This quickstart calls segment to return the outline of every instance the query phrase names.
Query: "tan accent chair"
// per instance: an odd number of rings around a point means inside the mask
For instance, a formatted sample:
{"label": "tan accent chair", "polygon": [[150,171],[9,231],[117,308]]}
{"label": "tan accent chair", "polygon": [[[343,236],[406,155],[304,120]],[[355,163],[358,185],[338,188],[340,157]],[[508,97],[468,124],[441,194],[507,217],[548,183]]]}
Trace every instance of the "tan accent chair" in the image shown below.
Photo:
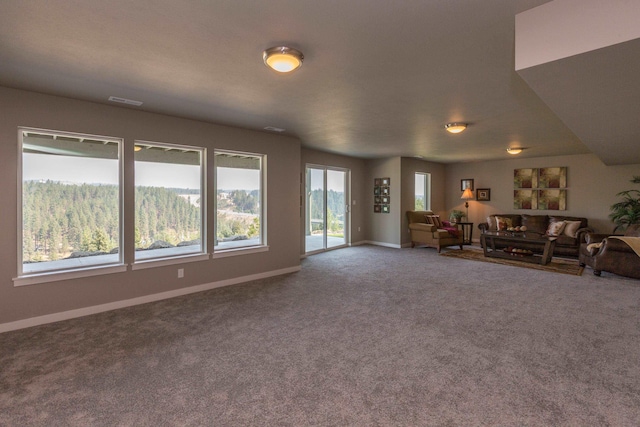
{"label": "tan accent chair", "polygon": [[435,247],[440,252],[442,247],[453,246],[459,245],[460,249],[463,250],[463,237],[461,231],[457,237],[450,234],[447,230],[439,229],[434,225],[428,224],[425,215],[434,215],[432,211],[407,211],[406,214],[408,221],[411,238],[411,247],[418,245],[422,245],[430,247]]}

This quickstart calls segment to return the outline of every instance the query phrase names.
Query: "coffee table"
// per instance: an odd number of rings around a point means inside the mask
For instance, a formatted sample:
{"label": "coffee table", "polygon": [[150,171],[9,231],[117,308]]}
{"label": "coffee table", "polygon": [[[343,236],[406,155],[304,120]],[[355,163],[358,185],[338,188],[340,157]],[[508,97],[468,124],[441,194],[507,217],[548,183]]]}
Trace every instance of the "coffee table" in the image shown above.
{"label": "coffee table", "polygon": [[[501,232],[486,232],[481,235],[481,240],[485,257],[491,257],[509,259],[525,262],[546,265],[551,261],[557,238],[536,234]],[[532,252],[529,248],[534,249],[542,255]],[[509,248],[515,249],[521,251],[506,250]],[[499,246],[498,250],[495,246]]]}

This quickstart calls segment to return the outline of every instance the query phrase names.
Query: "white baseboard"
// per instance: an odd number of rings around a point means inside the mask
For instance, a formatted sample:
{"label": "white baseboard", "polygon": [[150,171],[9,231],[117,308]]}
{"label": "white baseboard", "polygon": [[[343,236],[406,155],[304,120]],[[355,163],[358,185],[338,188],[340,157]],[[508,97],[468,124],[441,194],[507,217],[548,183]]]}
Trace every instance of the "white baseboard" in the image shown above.
{"label": "white baseboard", "polygon": [[364,241],[364,240],[362,241],[354,242],[350,243],[350,246],[358,246],[363,245],[368,243],[368,241]]}
{"label": "white baseboard", "polygon": [[11,322],[0,324],[0,333],[76,318],[118,309],[147,303],[176,297],[189,294],[265,278],[291,273],[301,271],[301,266],[287,268],[261,273],[218,281],[144,296],[125,300],[56,313]]}
{"label": "white baseboard", "polygon": [[399,249],[403,246],[397,244],[393,244],[385,242],[369,241],[365,241],[364,244],[369,244],[373,245],[386,247]]}

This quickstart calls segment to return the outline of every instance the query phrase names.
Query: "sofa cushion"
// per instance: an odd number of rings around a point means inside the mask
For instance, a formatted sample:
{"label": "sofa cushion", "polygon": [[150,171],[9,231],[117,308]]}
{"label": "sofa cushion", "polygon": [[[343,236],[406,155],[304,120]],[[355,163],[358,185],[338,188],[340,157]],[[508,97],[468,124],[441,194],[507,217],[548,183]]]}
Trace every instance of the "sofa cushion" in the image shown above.
{"label": "sofa cushion", "polygon": [[586,218],[576,217],[565,216],[555,215],[551,215],[548,220],[549,222],[564,221],[580,221],[580,227],[577,228],[584,228],[588,227],[588,221]]}
{"label": "sofa cushion", "polygon": [[545,234],[547,230],[548,224],[548,216],[544,215],[534,215],[522,214],[522,225],[526,226],[528,232],[533,232],[541,234]]}
{"label": "sofa cushion", "polygon": [[582,221],[573,221],[567,220],[563,222],[565,222],[565,226],[563,232],[564,235],[574,238],[576,237],[577,230],[582,227],[581,226]]}
{"label": "sofa cushion", "polygon": [[565,221],[556,221],[554,222],[550,222],[546,231],[546,235],[556,237],[561,235],[564,228],[566,224]]}
{"label": "sofa cushion", "polygon": [[511,226],[514,227],[522,225],[521,220],[521,215],[517,214],[498,214],[494,215],[487,216],[487,223],[489,227],[488,230],[491,231],[498,231],[496,217],[507,218],[511,219]]}
{"label": "sofa cushion", "polygon": [[417,222],[416,222],[409,224],[409,229],[418,231],[431,232],[436,230],[436,228],[433,224],[429,224]]}
{"label": "sofa cushion", "polygon": [[496,216],[495,217],[497,230],[506,230],[513,227],[513,223],[512,219],[508,217]]}
{"label": "sofa cushion", "polygon": [[557,237],[556,242],[556,247],[559,246],[578,246],[578,243],[576,238],[562,234]]}

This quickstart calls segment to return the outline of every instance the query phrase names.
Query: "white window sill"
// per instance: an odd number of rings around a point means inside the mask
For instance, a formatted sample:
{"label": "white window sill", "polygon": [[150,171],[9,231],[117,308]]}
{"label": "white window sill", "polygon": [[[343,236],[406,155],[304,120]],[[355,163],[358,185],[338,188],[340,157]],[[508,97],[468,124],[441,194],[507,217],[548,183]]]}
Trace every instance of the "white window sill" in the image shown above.
{"label": "white window sill", "polygon": [[35,274],[21,276],[13,279],[14,286],[23,286],[44,283],[81,278],[108,274],[126,272],[128,266],[124,265],[111,265],[109,266],[99,266],[75,270],[71,270],[51,272],[46,272]]}
{"label": "white window sill", "polygon": [[160,267],[164,266],[194,262],[201,261],[205,261],[210,259],[209,254],[196,254],[181,256],[176,256],[168,258],[162,258],[150,259],[141,261],[137,261],[131,266],[133,270],[137,270]]}
{"label": "white window sill", "polygon": [[222,258],[234,256],[245,255],[249,254],[265,252],[269,251],[269,245],[264,245],[262,246],[253,246],[237,248],[223,249],[215,250],[215,252],[211,255],[212,259]]}

